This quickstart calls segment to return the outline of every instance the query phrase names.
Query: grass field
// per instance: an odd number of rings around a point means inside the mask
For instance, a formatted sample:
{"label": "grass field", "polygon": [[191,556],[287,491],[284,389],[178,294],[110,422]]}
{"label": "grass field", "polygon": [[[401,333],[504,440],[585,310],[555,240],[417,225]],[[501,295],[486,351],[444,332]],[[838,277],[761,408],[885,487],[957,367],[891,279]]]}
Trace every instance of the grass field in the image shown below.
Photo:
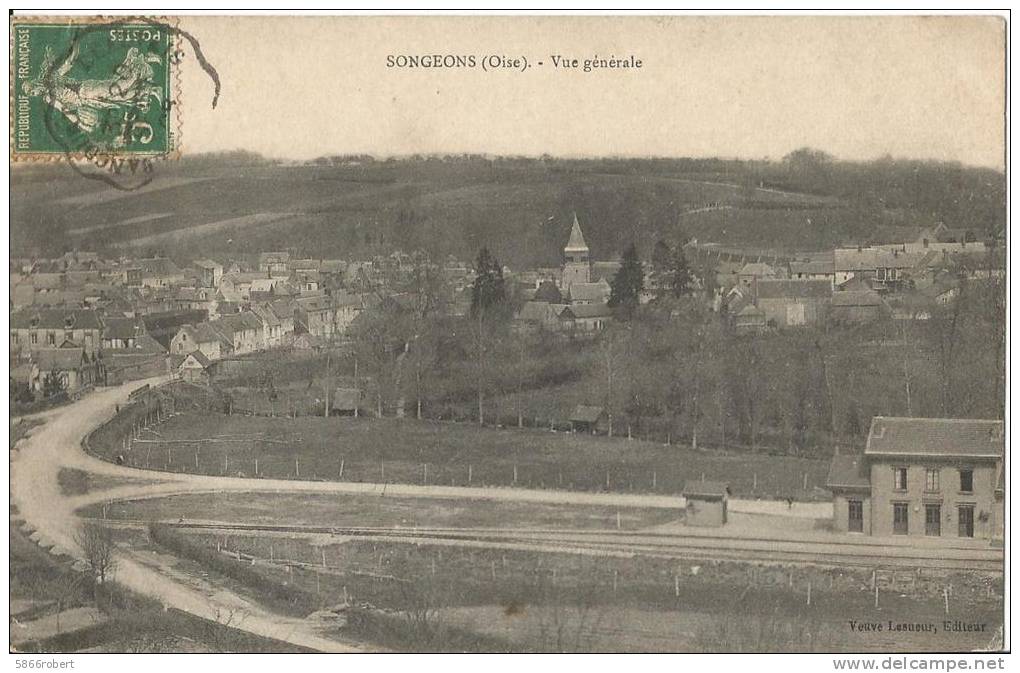
{"label": "grass field", "polygon": [[[343,602],[345,597],[355,606],[347,635],[359,633],[396,649],[505,649],[514,651],[882,651],[895,649],[961,651],[986,645],[1001,620],[1001,598],[960,597],[950,616],[989,624],[986,634],[886,634],[866,641],[849,631],[848,619],[938,623],[945,618],[941,599],[883,591],[880,611],[874,608],[865,570],[768,567],[729,562],[694,564],[639,556],[625,559],[583,557],[570,554],[348,541],[171,531],[162,529],[159,537],[180,552],[204,560],[218,572],[256,588],[263,597],[283,588],[293,615]],[[385,632],[367,627],[380,617],[390,620]],[[946,576],[937,581],[961,584],[961,577]],[[807,583],[813,586],[811,603],[807,604]]]}
{"label": "grass field", "polygon": [[[297,213],[294,219],[251,228],[239,237],[233,231],[199,230],[174,245],[173,253],[184,256],[298,247],[303,255],[360,256],[422,246],[439,255],[453,254],[468,260],[485,244],[513,268],[557,264],[572,212],[577,211],[596,259],[614,259],[632,238],[647,253],[659,235],[677,237],[682,231],[704,240],[791,250],[824,249],[844,239],[864,238],[884,224],[902,223],[902,209],[881,209],[837,195],[786,186],[781,191],[750,186],[758,168],[734,160],[724,169],[696,165],[664,167],[653,161],[632,161],[626,166],[587,161],[493,160],[484,159],[381,161],[358,166],[276,165],[252,156],[206,156],[161,167],[150,185],[132,193],[81,180],[69,171],[19,170],[12,181],[12,249],[25,251],[63,245],[69,229],[78,230],[74,245],[90,249],[121,244],[130,239],[145,239],[154,247],[171,242],[162,235],[261,212]],[[932,225],[939,218],[918,207],[906,209],[911,219]],[[950,191],[973,197],[968,184],[942,180]],[[105,228],[106,224],[135,220],[138,225]],[[723,205],[728,210],[702,211],[704,207]],[[941,218],[956,222],[952,213]]]}
{"label": "grass field", "polygon": [[115,424],[100,429],[90,440],[91,450],[109,461],[121,454],[128,465],[152,469],[209,474],[365,482],[519,487],[621,492],[680,493],[685,479],[725,480],[739,497],[794,497],[801,500],[829,498],[823,487],[828,465],[825,461],[787,456],[702,451],[635,440],[526,429],[493,429],[473,425],[386,418],[273,418],[185,412],[144,433],[128,452]]}
{"label": "grass field", "polygon": [[[432,498],[398,498],[367,496],[334,496],[311,494],[261,494],[255,495],[208,493],[116,502],[106,506],[105,513],[108,518],[156,521],[165,519],[206,520],[260,524],[282,524],[315,526],[422,527],[481,527],[595,529],[616,530],[618,512],[621,530],[634,530],[681,520],[683,510],[599,507],[487,501],[448,500]],[[103,505],[93,505],[83,511],[84,516],[98,517],[103,515]]]}

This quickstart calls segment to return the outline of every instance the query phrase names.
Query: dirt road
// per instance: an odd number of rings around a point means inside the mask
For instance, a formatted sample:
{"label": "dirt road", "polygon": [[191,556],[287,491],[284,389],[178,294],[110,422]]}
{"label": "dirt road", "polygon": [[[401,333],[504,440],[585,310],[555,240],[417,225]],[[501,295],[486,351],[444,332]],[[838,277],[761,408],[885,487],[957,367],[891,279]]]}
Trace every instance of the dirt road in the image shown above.
{"label": "dirt road", "polygon": [[[34,429],[12,455],[11,495],[34,538],[45,547],[52,546],[80,558],[80,552],[74,538],[80,522],[75,510],[86,505],[99,502],[205,492],[268,493],[276,492],[478,499],[587,506],[682,508],[682,498],[672,496],[573,492],[501,488],[481,488],[235,478],[142,470],[108,463],[85,453],[80,444],[85,436],[115,413],[116,405],[124,403],[129,392],[144,384],[159,385],[163,379],[156,378],[99,390],[70,405],[38,415],[46,424]],[[156,598],[166,605],[209,619],[223,621],[225,613],[236,621],[237,597],[195,590],[124,552],[119,562],[117,580],[134,591]],[[323,651],[352,651],[357,648],[325,637],[304,621],[285,618],[249,605],[239,623],[230,624],[252,633]],[[729,509],[734,512],[817,519],[831,515],[831,506],[826,503],[795,503],[791,509],[783,502],[732,500]],[[79,496],[64,495],[56,478],[61,468],[76,468],[94,474],[130,478],[132,483]]]}
{"label": "dirt road", "polygon": [[[33,537],[43,546],[54,546],[80,559],[81,554],[74,539],[79,522],[75,512],[76,500],[63,495],[57,477],[60,467],[73,467],[99,473],[152,479],[151,488],[166,487],[165,475],[138,472],[105,463],[85,454],[80,447],[83,437],[113,413],[117,403],[123,403],[129,391],[141,384],[135,382],[124,386],[100,390],[71,405],[42,414],[45,424],[35,429],[20,446],[11,466],[11,496]],[[321,651],[334,652],[360,651],[355,647],[324,637],[302,620],[290,619],[250,606],[239,612],[237,597],[199,591],[141,563],[126,552],[119,555],[115,580],[135,592],[158,599],[165,605],[258,635]]]}

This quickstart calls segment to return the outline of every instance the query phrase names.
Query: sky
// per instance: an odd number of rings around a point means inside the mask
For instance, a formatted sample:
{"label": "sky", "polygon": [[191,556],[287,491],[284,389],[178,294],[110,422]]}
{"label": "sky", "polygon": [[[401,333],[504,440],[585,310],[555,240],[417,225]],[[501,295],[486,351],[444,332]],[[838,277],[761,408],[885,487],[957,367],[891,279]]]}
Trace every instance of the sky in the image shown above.
{"label": "sky", "polygon": [[[1004,140],[1004,23],[990,17],[286,17],[202,17],[182,17],[179,27],[193,35],[221,79],[222,92],[215,110],[210,107],[213,86],[187,48],[180,72],[181,124],[184,153],[244,149],[283,159],[306,159],[329,154],[365,153],[382,156],[422,153],[472,153],[571,156],[710,156],[777,159],[806,145],[851,161],[885,156],[943,160],[1002,169]],[[387,68],[387,55],[473,54],[479,67],[453,69]],[[585,71],[552,67],[553,54],[582,60],[596,56],[641,59],[643,68]],[[530,69],[483,72],[479,59],[490,54],[529,59]]]}

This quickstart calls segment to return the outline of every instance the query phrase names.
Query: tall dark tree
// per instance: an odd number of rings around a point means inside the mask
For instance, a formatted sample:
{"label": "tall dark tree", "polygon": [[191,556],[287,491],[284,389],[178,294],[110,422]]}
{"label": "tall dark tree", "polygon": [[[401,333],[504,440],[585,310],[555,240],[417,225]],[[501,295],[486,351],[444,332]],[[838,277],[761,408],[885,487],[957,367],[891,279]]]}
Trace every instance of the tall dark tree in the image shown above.
{"label": "tall dark tree", "polygon": [[675,298],[686,295],[690,290],[692,277],[691,272],[685,252],[682,245],[677,245],[676,249],[673,251],[671,269],[670,267],[669,288]]}
{"label": "tall dark tree", "polygon": [[476,262],[476,275],[472,289],[471,316],[476,317],[481,313],[489,317],[497,317],[505,314],[508,304],[508,300],[505,281],[503,277],[502,268],[497,259],[491,254],[487,248],[483,247],[479,252]]}
{"label": "tall dark tree", "polygon": [[43,379],[43,384],[42,388],[44,397],[50,397],[64,391],[66,387],[66,382],[63,376],[59,372],[53,371],[46,374]]}
{"label": "tall dark tree", "polygon": [[671,294],[671,274],[674,262],[674,252],[667,241],[660,239],[654,246],[651,259],[651,268],[650,278],[652,289],[657,297],[662,297]]}
{"label": "tall dark tree", "polygon": [[482,246],[476,261],[476,277],[472,288],[471,329],[474,333],[478,412],[478,423],[484,425],[484,408],[485,384],[492,354],[501,327],[507,324],[510,313],[510,303],[500,263],[486,248]]}
{"label": "tall dark tree", "polygon": [[610,307],[621,309],[625,315],[629,315],[639,304],[640,295],[644,288],[644,274],[642,265],[635,246],[632,242],[623,253],[621,267],[614,277],[611,286],[611,295],[608,303]]}

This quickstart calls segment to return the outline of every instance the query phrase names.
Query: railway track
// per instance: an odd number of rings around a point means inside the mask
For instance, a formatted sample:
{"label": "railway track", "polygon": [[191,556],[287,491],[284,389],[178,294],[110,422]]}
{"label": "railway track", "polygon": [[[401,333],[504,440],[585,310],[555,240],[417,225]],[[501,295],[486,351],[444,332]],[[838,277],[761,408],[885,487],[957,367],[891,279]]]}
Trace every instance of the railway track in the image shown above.
{"label": "railway track", "polygon": [[[707,561],[717,560],[832,566],[926,568],[966,570],[999,573],[1003,572],[1003,553],[1001,549],[955,546],[941,547],[913,546],[851,541],[803,541],[677,534],[658,532],[627,531],[473,528],[413,528],[308,526],[296,525],[177,521],[164,524],[184,530],[196,530],[318,536],[329,535],[341,538],[420,544],[531,548],[539,551],[601,553],[617,556],[640,555]],[[144,520],[120,519],[103,523],[136,527],[148,525]]]}

